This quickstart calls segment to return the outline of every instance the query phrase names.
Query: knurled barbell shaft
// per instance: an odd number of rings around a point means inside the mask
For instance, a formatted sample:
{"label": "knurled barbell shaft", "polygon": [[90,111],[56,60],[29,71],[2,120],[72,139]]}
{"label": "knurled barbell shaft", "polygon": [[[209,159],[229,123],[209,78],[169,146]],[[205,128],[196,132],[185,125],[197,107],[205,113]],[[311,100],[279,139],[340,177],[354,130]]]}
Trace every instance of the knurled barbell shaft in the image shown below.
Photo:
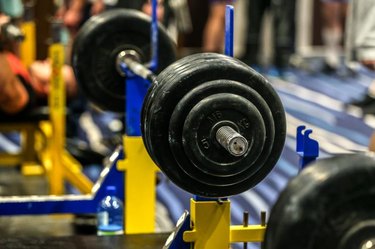
{"label": "knurled barbell shaft", "polygon": [[147,79],[148,75],[153,74],[153,72],[140,63],[129,57],[130,58],[126,57],[124,58],[124,62],[129,69],[135,74],[145,79]]}
{"label": "knurled barbell shaft", "polygon": [[248,148],[248,142],[245,137],[244,137],[229,126],[222,126],[217,130],[216,134],[216,138],[217,140],[231,155],[236,156],[241,156],[245,154],[247,152]]}
{"label": "knurled barbell shaft", "polygon": [[154,82],[156,78],[156,75],[150,70],[142,64],[138,62],[130,57],[125,57],[124,56],[123,61],[130,70],[135,74],[143,78],[152,81],[150,82]]}

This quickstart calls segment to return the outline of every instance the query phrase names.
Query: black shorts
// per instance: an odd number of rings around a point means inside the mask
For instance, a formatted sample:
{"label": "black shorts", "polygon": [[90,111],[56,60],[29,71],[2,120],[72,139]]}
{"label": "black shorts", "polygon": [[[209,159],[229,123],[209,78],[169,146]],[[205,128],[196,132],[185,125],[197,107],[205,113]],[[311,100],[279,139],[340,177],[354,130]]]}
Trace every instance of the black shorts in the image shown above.
{"label": "black shorts", "polygon": [[348,3],[349,0],[321,0],[321,2],[328,3]]}

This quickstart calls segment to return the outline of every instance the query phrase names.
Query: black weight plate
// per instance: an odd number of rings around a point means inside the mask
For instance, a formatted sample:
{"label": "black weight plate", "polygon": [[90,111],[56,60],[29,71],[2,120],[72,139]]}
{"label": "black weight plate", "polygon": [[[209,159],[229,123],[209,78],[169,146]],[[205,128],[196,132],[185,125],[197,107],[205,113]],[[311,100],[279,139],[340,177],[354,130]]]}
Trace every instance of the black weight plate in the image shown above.
{"label": "black weight plate", "polygon": [[[125,78],[121,76],[116,69],[116,59],[119,52],[129,49],[134,50],[140,55],[142,63],[147,64],[150,60],[151,53],[150,36],[150,27],[151,21],[150,17],[136,10],[118,9],[105,12],[89,19],[83,26],[75,39],[72,54],[72,63],[76,77],[80,87],[87,97],[91,101],[101,108],[107,110],[118,112],[124,112],[125,108]],[[175,60],[175,54],[176,50],[175,45],[163,27],[159,25],[159,62],[158,73]]]}
{"label": "black weight plate", "polygon": [[159,84],[156,80],[148,89],[143,103],[141,115],[141,126],[142,140],[148,153],[155,162],[156,158],[155,156],[154,156],[152,151],[147,148],[150,148],[149,141],[150,140],[146,138],[146,130],[148,130],[148,122],[145,122],[146,118],[147,120],[148,118],[147,114],[153,99],[154,99],[154,95],[155,91],[158,87]]}
{"label": "black weight plate", "polygon": [[[272,142],[274,138],[274,124],[270,109],[265,101],[255,90],[244,84],[227,80],[216,80],[207,82],[197,86],[184,96],[177,105],[172,114],[169,125],[169,138],[171,142],[170,147],[173,154],[178,159],[180,168],[188,175],[196,180],[209,184],[213,182],[222,185],[232,185],[249,178],[262,167],[264,163],[267,159],[272,148]],[[211,122],[209,119],[203,122],[193,120],[192,125],[203,124],[198,135],[194,132],[183,134],[183,130],[188,119],[187,117],[197,103],[217,94],[221,92],[247,100],[251,99],[245,106],[235,107],[236,103],[230,97],[225,99],[216,106],[221,105],[226,107],[220,118],[215,115],[215,122],[219,122],[218,128],[223,125],[228,125],[242,134],[251,142],[253,148],[250,153],[240,157],[233,157],[213,139],[211,139],[212,146],[208,149],[202,148],[202,144],[198,145],[193,145],[190,149],[184,144],[189,140],[194,143],[198,142],[197,139],[188,139],[196,136],[200,141],[203,134],[209,135],[205,129],[211,127],[204,124]],[[252,112],[258,112],[261,116],[260,121],[250,117],[251,121],[247,121]],[[199,156],[199,152],[206,150],[203,156]],[[193,150],[198,153],[198,156],[194,156]],[[246,123],[243,123],[243,118],[247,118]],[[255,124],[262,121],[260,126]],[[196,114],[205,114],[200,111]],[[263,130],[265,125],[265,134]],[[222,167],[225,165],[230,167]],[[200,149],[194,150],[199,147]]]}
{"label": "black weight plate", "polygon": [[[243,63],[233,58],[218,54],[205,53],[189,56],[184,58],[166,68],[157,78],[158,83],[149,93],[143,109],[142,129],[146,147],[155,162],[170,179],[182,188],[196,195],[211,197],[219,197],[237,194],[250,188],[263,179],[274,166],[279,157],[284,145],[286,129],[284,109],[278,96],[267,80],[259,74]],[[263,100],[267,107],[262,109],[262,113],[269,108],[269,114],[272,118],[273,126],[272,138],[264,148],[269,151],[262,156],[264,162],[261,166],[254,162],[259,169],[245,180],[239,182],[235,181],[228,184],[211,184],[196,180],[187,174],[186,170],[177,157],[173,155],[171,144],[181,141],[175,141],[169,136],[170,128],[169,122],[176,107],[183,97],[208,81],[227,80],[253,89]],[[230,90],[237,87],[233,86],[228,88],[224,88],[215,93],[224,93],[239,90]],[[256,102],[255,106],[259,105],[260,101]]]}
{"label": "black weight plate", "polygon": [[[213,184],[230,184],[249,177],[242,173],[252,165],[263,151],[265,136],[265,126],[261,115],[254,105],[246,99],[238,95],[227,93],[220,93],[214,94],[204,99],[192,108],[185,120],[182,137],[182,142],[186,155],[190,158],[190,162],[185,167],[189,167],[192,161],[198,169],[207,173],[208,178],[203,178],[201,173],[196,176],[196,180],[209,184],[210,182],[210,176],[214,176],[212,180]],[[245,154],[241,157],[233,156],[220,145],[216,140],[217,126],[222,126],[224,122],[229,122],[235,130],[245,137],[249,144],[249,148]],[[236,176],[236,180],[232,179],[232,176]],[[171,144],[172,150],[175,144]]]}
{"label": "black weight plate", "polygon": [[264,249],[317,249],[344,249],[361,248],[367,241],[375,238],[375,159],[373,154],[352,154],[350,155],[341,155],[317,161],[304,170],[299,175],[289,182],[272,209],[266,231]]}
{"label": "black weight plate", "polygon": [[[176,154],[174,146],[179,147],[180,142],[171,144],[172,151],[186,173],[193,178],[206,184],[219,185],[230,185],[242,181],[250,176],[243,172],[250,168],[256,171],[256,167],[251,167],[261,153],[264,145],[265,135],[265,129],[263,120],[258,110],[246,99],[237,95],[225,93],[221,93],[212,95],[199,102],[191,111],[187,117],[183,128],[182,141],[186,159],[182,161],[183,155]],[[223,125],[223,122],[233,124],[229,125],[236,130],[248,140],[249,144],[249,148],[243,156],[239,157],[233,156],[220,145],[216,140],[216,132],[219,127]],[[241,120],[246,120],[248,128],[239,128]]]}
{"label": "black weight plate", "polygon": [[[267,145],[274,140],[274,125],[272,116],[267,104],[259,94],[247,85],[227,80],[218,80],[204,83],[195,88],[183,97],[177,105],[172,114],[169,126],[170,140],[174,142],[170,146],[174,156],[178,158],[182,169],[190,176],[199,181],[203,181],[209,184],[213,181],[219,181],[220,184],[231,185],[228,183],[237,184],[241,181],[250,177],[260,168],[267,159],[272,146]],[[188,140],[188,137],[194,136],[194,133],[181,136],[184,125],[185,118],[193,108],[195,104],[204,99],[216,94],[218,92],[223,92],[237,96],[242,96],[246,99],[251,99],[248,107],[235,108],[231,107],[231,111],[225,111],[219,121],[218,127],[224,125],[228,125],[242,134],[251,142],[253,148],[251,152],[241,157],[233,157],[213,139],[211,139],[212,146],[205,153],[207,157],[198,157],[190,156],[189,150],[186,146],[182,146],[184,140]],[[261,120],[254,120],[243,122],[244,114],[252,110],[261,113],[262,125],[265,125],[265,135],[262,130],[256,129],[255,123]],[[226,98],[222,104],[230,106],[236,103],[231,103],[230,98]],[[193,165],[201,171],[208,167],[211,169],[207,171],[202,171],[208,174],[203,175],[194,168]],[[231,168],[221,166],[231,163]],[[220,175],[215,174],[216,169],[220,171]],[[197,135],[198,140],[201,140],[202,135]],[[250,127],[246,127],[246,123],[250,123]],[[204,129],[199,132],[205,134]],[[198,152],[205,150],[202,147]],[[213,132],[216,133],[216,126]],[[225,104],[225,100],[230,103]],[[262,153],[256,151],[260,149]],[[256,166],[253,164],[257,160]],[[189,162],[194,164],[189,166]],[[202,128],[206,128],[204,124]],[[210,179],[212,175],[214,178]]]}

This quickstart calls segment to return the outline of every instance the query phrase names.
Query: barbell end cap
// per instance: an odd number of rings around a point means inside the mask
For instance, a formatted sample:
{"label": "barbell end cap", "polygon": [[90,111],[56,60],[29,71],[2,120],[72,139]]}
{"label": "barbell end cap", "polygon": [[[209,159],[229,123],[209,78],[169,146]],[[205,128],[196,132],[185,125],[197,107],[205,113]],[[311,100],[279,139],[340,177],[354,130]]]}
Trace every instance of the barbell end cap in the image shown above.
{"label": "barbell end cap", "polygon": [[216,133],[216,138],[219,143],[232,155],[237,157],[242,156],[248,151],[249,144],[245,137],[244,137],[232,128],[229,126],[223,126],[218,129]]}

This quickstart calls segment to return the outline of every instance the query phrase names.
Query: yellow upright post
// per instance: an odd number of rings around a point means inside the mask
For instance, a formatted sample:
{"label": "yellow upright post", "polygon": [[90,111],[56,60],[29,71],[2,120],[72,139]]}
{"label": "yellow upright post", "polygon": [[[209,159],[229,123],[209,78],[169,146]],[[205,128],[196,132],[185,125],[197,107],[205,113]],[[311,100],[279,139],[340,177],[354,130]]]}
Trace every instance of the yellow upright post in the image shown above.
{"label": "yellow upright post", "polygon": [[186,231],[183,235],[184,241],[193,243],[195,249],[228,249],[230,246],[230,201],[196,201],[191,199],[191,231]]}
{"label": "yellow upright post", "polygon": [[29,4],[25,4],[25,12],[22,24],[21,25],[21,29],[25,36],[25,37],[24,41],[20,44],[20,56],[23,63],[26,67],[30,67],[31,63],[35,61],[36,55],[36,42],[35,29],[36,31],[35,25],[33,9],[34,7],[33,3],[27,3]]}
{"label": "yellow upright post", "polygon": [[62,152],[62,156],[64,169],[64,175],[65,179],[69,182],[75,187],[82,193],[86,194],[91,193],[93,185],[91,181],[87,176],[83,174],[81,164],[71,155],[70,155],[66,150]]}
{"label": "yellow upright post", "polygon": [[231,243],[242,242],[262,242],[263,240],[266,227],[264,218],[261,225],[255,225],[243,226],[245,225],[230,226],[230,203],[228,200],[222,201],[196,201],[191,199],[190,207],[191,215],[191,230],[183,232],[183,240],[186,242],[192,243],[192,249],[229,249]]}
{"label": "yellow upright post", "polygon": [[[49,100],[50,118],[52,125],[52,141],[53,141],[51,153],[52,162],[53,166],[50,172],[50,194],[63,194],[64,190],[64,178],[62,154],[63,150],[64,152],[65,140],[65,87],[62,75],[62,69],[64,61],[64,46],[59,41],[59,37],[54,37],[54,42],[49,49],[49,55],[52,65]],[[61,24],[58,23],[52,23],[57,26]]]}
{"label": "yellow upright post", "polygon": [[125,160],[119,162],[117,166],[118,170],[125,170],[125,188],[124,229],[126,234],[155,233],[156,186],[156,173],[158,169],[149,156],[145,148],[141,137],[130,137],[124,136]]}
{"label": "yellow upright post", "polygon": [[22,136],[22,148],[23,156],[22,154],[23,159],[22,164],[22,170],[21,170],[23,175],[31,176],[34,175],[40,175],[44,173],[44,171],[43,167],[39,164],[36,151],[35,150],[36,134],[38,131],[38,124],[36,123],[31,123],[29,124],[24,126],[24,128],[21,132]]}
{"label": "yellow upright post", "polygon": [[47,146],[47,151],[43,154],[43,158],[49,179],[50,185],[50,193],[56,195],[64,194],[64,181],[67,180],[74,186],[83,193],[91,193],[93,184],[88,177],[83,174],[80,163],[65,150],[66,102],[66,95],[65,84],[62,73],[62,68],[64,64],[64,54],[65,49],[60,40],[62,21],[55,20],[52,24],[52,33],[53,43],[49,49],[49,56],[52,65],[50,85],[49,102],[51,129],[48,133],[48,127],[44,125],[45,131],[49,134],[48,138],[49,142]]}

